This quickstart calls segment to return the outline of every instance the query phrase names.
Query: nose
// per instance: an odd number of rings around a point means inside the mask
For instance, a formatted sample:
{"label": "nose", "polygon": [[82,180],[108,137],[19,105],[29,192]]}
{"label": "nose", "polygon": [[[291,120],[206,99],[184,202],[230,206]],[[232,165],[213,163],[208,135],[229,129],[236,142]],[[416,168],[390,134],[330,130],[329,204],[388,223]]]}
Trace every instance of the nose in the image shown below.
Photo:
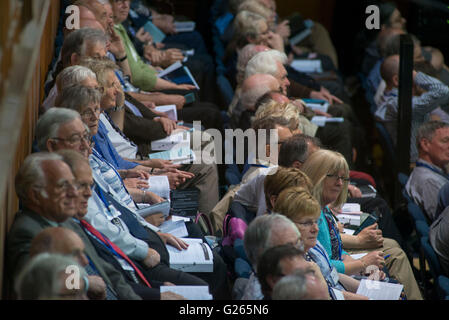
{"label": "nose", "polygon": [[72,197],[78,197],[78,192],[75,186],[76,185],[70,184],[70,186],[67,191],[67,196]]}
{"label": "nose", "polygon": [[317,222],[313,223],[313,224],[311,228],[311,231],[315,233],[319,231],[318,224],[318,222]]}
{"label": "nose", "polygon": [[80,263],[83,267],[89,264],[89,262],[86,255],[83,253],[82,252],[79,258],[80,259]]}

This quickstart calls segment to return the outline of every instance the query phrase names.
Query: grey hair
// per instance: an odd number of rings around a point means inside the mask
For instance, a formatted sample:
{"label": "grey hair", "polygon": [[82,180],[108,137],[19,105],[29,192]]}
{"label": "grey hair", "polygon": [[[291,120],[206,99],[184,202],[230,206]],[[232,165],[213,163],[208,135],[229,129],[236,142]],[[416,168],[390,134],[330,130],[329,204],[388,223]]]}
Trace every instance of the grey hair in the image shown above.
{"label": "grey hair", "polygon": [[65,283],[61,283],[61,279],[60,277],[62,273],[67,273],[68,267],[78,267],[80,278],[87,276],[85,270],[72,258],[64,255],[58,254],[43,253],[32,258],[26,266],[22,270],[16,279],[15,290],[20,300],[35,300],[58,299],[59,292]]}
{"label": "grey hair", "polygon": [[260,52],[258,53],[250,59],[246,67],[245,78],[247,78],[252,75],[260,73],[263,74],[269,74],[276,77],[278,70],[277,62],[282,64],[286,64],[288,60],[286,54],[281,52],[277,50],[272,49],[267,51]]}
{"label": "grey hair", "polygon": [[300,300],[304,298],[307,293],[307,279],[304,272],[301,270],[296,270],[294,273],[283,277],[274,285],[271,296],[273,300]]}
{"label": "grey hair", "polygon": [[56,83],[58,91],[61,92],[65,88],[69,86],[81,83],[88,78],[96,79],[96,75],[93,71],[86,67],[78,65],[74,65],[76,66],[71,66],[64,69],[59,73],[56,79]]}
{"label": "grey hair", "polygon": [[92,104],[96,104],[100,103],[102,94],[98,90],[78,84],[64,88],[58,95],[56,103],[58,107],[74,110],[80,113],[83,108]]}
{"label": "grey hair", "polygon": [[256,217],[249,225],[244,234],[244,246],[246,254],[254,269],[257,269],[257,263],[265,250],[274,246],[272,242],[272,234],[283,227],[292,227],[298,234],[300,237],[300,234],[294,223],[286,217],[276,213],[265,215]]}
{"label": "grey hair", "polygon": [[106,46],[108,39],[106,34],[101,30],[90,28],[82,28],[70,33],[64,40],[61,52],[61,58],[64,67],[70,65],[70,58],[74,52],[80,56],[84,56],[87,42],[93,44],[98,43],[98,42]]}
{"label": "grey hair", "polygon": [[424,123],[418,128],[416,136],[416,143],[419,150],[420,148],[420,141],[423,139],[430,141],[432,140],[436,130],[449,127],[449,124],[441,121],[437,121],[433,120],[434,121],[428,121]]}
{"label": "grey hair", "polygon": [[48,151],[47,147],[47,143],[48,139],[52,138],[57,136],[60,126],[64,124],[72,121],[80,117],[79,113],[73,110],[68,109],[64,108],[50,108],[41,116],[37,122],[35,131],[38,147],[40,151]]}
{"label": "grey hair", "polygon": [[19,199],[26,203],[27,199],[27,191],[31,188],[43,188],[46,182],[46,178],[44,172],[42,168],[42,163],[45,161],[62,161],[62,157],[54,153],[44,152],[37,152],[39,153],[34,153],[28,156],[24,161],[15,177],[15,187],[16,193]]}

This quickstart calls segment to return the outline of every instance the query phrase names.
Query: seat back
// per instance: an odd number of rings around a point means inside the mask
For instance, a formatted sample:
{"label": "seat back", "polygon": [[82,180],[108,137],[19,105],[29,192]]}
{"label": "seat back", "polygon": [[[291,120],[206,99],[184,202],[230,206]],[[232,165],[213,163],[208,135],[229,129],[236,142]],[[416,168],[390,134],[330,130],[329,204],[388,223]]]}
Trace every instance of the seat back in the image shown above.
{"label": "seat back", "polygon": [[413,202],[408,202],[407,206],[409,214],[411,215],[415,222],[420,220],[426,223],[427,225],[427,219],[425,215],[419,206]]}
{"label": "seat back", "polygon": [[427,236],[423,236],[422,238],[421,236],[421,249],[423,253],[425,258],[429,264],[430,270],[430,272],[433,278],[435,283],[436,283],[438,276],[441,275],[441,268],[437,255],[431,245]]}

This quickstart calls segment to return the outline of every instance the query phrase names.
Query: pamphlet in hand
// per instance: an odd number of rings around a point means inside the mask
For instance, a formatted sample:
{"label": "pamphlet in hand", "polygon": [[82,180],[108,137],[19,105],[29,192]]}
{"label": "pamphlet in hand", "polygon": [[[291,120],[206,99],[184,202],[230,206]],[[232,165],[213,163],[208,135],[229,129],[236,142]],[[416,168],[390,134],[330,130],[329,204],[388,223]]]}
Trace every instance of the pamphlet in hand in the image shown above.
{"label": "pamphlet in hand", "polygon": [[291,62],[290,66],[296,70],[300,72],[307,73],[322,73],[323,71],[322,67],[321,60],[315,59],[296,59]]}
{"label": "pamphlet in hand", "polygon": [[191,32],[195,30],[196,24],[194,21],[187,21],[181,22],[177,21],[175,22],[174,23],[175,29],[177,33],[182,32]]}
{"label": "pamphlet in hand", "polygon": [[170,202],[171,201],[168,200],[152,205],[142,203],[137,205],[141,208],[137,210],[137,212],[141,217],[145,218],[148,216],[156,214],[161,213],[166,217],[168,217],[170,212]]}
{"label": "pamphlet in hand", "polygon": [[182,65],[181,61],[177,61],[159,73],[158,72],[158,77],[173,82],[177,84],[190,84],[195,86],[199,91],[200,89],[196,81],[192,75],[188,67]]}
{"label": "pamphlet in hand", "polygon": [[341,117],[333,117],[329,118],[325,116],[313,116],[311,120],[312,123],[320,127],[324,127],[326,123],[337,122],[343,122],[345,118]]}
{"label": "pamphlet in hand", "polygon": [[152,159],[157,159],[168,160],[172,161],[173,164],[186,164],[194,162],[196,158],[195,153],[187,146],[182,146],[184,147],[177,148],[177,147],[169,150],[155,153],[149,154],[149,158]]}
{"label": "pamphlet in hand", "polygon": [[168,233],[174,236],[180,238],[189,236],[188,235],[188,233],[185,222],[184,220],[174,220],[171,219],[164,221],[159,227],[162,233]]}
{"label": "pamphlet in hand", "polygon": [[150,21],[148,21],[144,26],[144,30],[149,33],[152,37],[154,42],[156,43],[160,43],[161,42],[165,39],[166,35],[157,27]]}
{"label": "pamphlet in hand", "polygon": [[401,293],[403,289],[403,285],[379,281],[365,279],[361,279],[358,289],[356,293],[367,297],[371,300],[399,300]]}
{"label": "pamphlet in hand", "polygon": [[190,131],[183,130],[178,128],[175,132],[168,136],[162,139],[152,141],[151,144],[151,149],[154,150],[169,150],[173,148],[174,147],[189,147],[190,145]]}
{"label": "pamphlet in hand", "polygon": [[174,121],[178,121],[178,119],[176,105],[165,105],[161,106],[158,106],[154,108],[154,110],[166,114],[168,118]]}
{"label": "pamphlet in hand", "polygon": [[309,108],[315,111],[317,110],[322,112],[326,112],[327,113],[329,105],[329,104],[326,100],[316,99],[302,99],[306,104]]}
{"label": "pamphlet in hand", "polygon": [[167,245],[167,249],[169,253],[169,258],[170,268],[180,270],[186,272],[213,272],[213,254],[208,244],[203,242],[202,239],[190,238],[182,238],[183,241],[189,244],[188,248],[185,250],[179,250],[174,247],[170,245]]}
{"label": "pamphlet in hand", "polygon": [[180,295],[189,300],[212,300],[213,298],[211,294],[209,292],[209,287],[207,286],[182,286],[176,285],[178,286],[160,286],[160,293],[168,292],[169,291]]}

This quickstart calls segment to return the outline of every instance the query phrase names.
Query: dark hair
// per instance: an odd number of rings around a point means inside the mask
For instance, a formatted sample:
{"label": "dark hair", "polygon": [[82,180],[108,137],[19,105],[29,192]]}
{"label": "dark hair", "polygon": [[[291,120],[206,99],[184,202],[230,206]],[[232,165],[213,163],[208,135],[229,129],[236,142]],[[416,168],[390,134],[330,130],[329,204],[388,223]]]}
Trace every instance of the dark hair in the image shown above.
{"label": "dark hair", "polygon": [[269,275],[281,277],[284,276],[280,263],[284,259],[299,256],[304,257],[304,251],[296,247],[291,244],[286,244],[273,247],[266,250],[262,255],[258,263],[257,268],[257,277],[261,285],[262,292],[266,296],[270,296],[271,289],[266,279]]}
{"label": "dark hair", "polygon": [[280,166],[289,167],[292,165],[294,161],[298,161],[304,163],[307,158],[308,154],[308,146],[306,140],[302,134],[298,134],[291,137],[282,143],[280,150],[278,159],[278,163]]}
{"label": "dark hair", "polygon": [[387,2],[385,3],[381,3],[379,6],[380,20],[380,24],[382,25],[386,25],[388,28],[390,25],[390,18],[396,8],[397,10],[397,7],[395,3],[391,2]]}

